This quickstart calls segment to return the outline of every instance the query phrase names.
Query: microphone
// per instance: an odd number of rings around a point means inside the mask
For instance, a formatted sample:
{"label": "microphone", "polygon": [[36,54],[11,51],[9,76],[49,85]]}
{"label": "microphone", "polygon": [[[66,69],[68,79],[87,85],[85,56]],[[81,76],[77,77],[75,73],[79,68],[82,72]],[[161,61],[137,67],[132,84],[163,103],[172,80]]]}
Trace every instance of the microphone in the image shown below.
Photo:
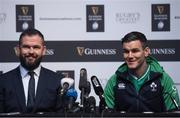
{"label": "microphone", "polygon": [[79,88],[81,91],[84,87],[85,89],[87,85],[87,70],[84,68],[83,67],[80,71],[80,77],[79,84]]}
{"label": "microphone", "polygon": [[67,91],[65,97],[66,95],[67,103],[67,108],[68,110],[72,110],[72,109],[74,105],[78,95],[77,96],[77,91],[74,89],[72,88]]}
{"label": "microphone", "polygon": [[95,92],[97,95],[101,97],[102,96],[104,92],[102,87],[99,81],[96,76],[92,76],[91,79],[92,84]]}
{"label": "microphone", "polygon": [[84,100],[85,94],[85,90],[87,87],[87,70],[84,68],[83,67],[80,71],[80,75],[79,86],[80,91],[81,89],[81,94],[80,99],[81,99],[80,103],[83,107],[84,105]]}
{"label": "microphone", "polygon": [[87,101],[90,93],[91,91],[91,85],[89,81],[87,81],[87,85],[85,89],[84,87],[83,90],[80,95],[81,103],[82,107],[86,107],[87,106],[87,102],[89,101]]}
{"label": "microphone", "polygon": [[67,93],[66,92],[69,88],[73,86],[74,82],[74,79],[67,77],[66,78],[62,78],[61,81],[61,85],[62,89],[60,90],[60,94],[61,96],[65,94],[63,93]]}
{"label": "microphone", "polygon": [[104,110],[108,108],[106,108],[106,104],[103,94],[104,92],[102,87],[97,77],[96,76],[92,76],[91,79],[92,84],[95,92],[99,97],[100,100],[99,105],[99,111],[101,114],[103,110],[104,112]]}
{"label": "microphone", "polygon": [[84,96],[86,99],[89,95],[91,91],[91,85],[89,81],[88,80],[86,84],[88,85],[84,88]]}

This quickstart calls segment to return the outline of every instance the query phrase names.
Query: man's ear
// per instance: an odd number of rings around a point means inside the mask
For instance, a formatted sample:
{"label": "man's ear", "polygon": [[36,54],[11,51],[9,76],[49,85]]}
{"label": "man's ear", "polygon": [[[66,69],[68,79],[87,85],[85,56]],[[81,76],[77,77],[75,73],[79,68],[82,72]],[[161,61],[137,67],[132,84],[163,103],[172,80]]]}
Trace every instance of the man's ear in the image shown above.
{"label": "man's ear", "polygon": [[14,50],[17,57],[18,55],[18,58],[20,54],[20,50],[18,45],[14,47]]}
{"label": "man's ear", "polygon": [[150,53],[150,49],[151,48],[147,47],[144,49],[145,57],[148,57]]}
{"label": "man's ear", "polygon": [[47,50],[46,46],[42,47],[44,48],[43,51],[43,55],[47,54],[46,53],[46,49]]}

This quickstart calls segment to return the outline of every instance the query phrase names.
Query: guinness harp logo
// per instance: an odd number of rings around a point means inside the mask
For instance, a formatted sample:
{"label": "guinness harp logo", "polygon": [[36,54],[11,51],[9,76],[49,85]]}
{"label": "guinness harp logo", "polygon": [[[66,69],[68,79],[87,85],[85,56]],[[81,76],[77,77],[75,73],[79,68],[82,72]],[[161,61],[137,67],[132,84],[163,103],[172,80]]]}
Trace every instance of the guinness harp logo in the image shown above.
{"label": "guinness harp logo", "polygon": [[78,54],[81,56],[83,55],[84,51],[84,47],[77,47]]}
{"label": "guinness harp logo", "polygon": [[27,15],[27,14],[29,10],[29,8],[24,6],[22,8],[21,6],[21,10],[23,14],[23,15]]}
{"label": "guinness harp logo", "polygon": [[159,14],[162,14],[164,11],[164,6],[157,6],[157,7]]}
{"label": "guinness harp logo", "polygon": [[104,26],[105,28],[104,23],[104,5],[87,5],[86,8],[86,25],[87,23],[86,31],[89,32],[104,32]]}
{"label": "guinness harp logo", "polygon": [[29,28],[34,28],[34,5],[27,5],[23,4],[25,5],[16,5],[16,32],[21,32]]}
{"label": "guinness harp logo", "polygon": [[92,7],[92,11],[94,15],[97,15],[99,10],[98,7]]}

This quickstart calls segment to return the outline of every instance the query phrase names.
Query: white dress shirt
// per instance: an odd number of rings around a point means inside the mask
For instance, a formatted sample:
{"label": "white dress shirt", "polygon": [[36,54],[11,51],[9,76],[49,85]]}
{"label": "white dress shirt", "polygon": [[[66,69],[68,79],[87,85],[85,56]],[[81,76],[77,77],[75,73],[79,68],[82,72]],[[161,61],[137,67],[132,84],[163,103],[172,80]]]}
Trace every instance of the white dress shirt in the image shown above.
{"label": "white dress shirt", "polygon": [[[22,81],[24,89],[25,99],[26,105],[27,105],[28,91],[28,86],[30,78],[30,75],[28,74],[28,70],[27,70],[23,67],[20,65],[20,71],[22,79]],[[40,74],[41,65],[40,67],[39,65],[39,67],[34,70],[33,70],[35,74],[34,73],[35,83],[35,94],[36,96],[37,87]]]}

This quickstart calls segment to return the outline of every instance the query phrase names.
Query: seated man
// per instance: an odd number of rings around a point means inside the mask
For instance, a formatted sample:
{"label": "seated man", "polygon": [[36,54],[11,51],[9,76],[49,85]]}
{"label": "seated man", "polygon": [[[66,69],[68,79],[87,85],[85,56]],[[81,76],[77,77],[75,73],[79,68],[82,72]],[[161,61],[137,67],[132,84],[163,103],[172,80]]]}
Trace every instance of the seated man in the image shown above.
{"label": "seated man", "polygon": [[61,76],[50,70],[45,68],[40,65],[42,58],[46,52],[46,48],[43,34],[39,31],[35,29],[27,29],[21,34],[19,39],[19,43],[16,47],[16,53],[19,58],[20,62],[20,65],[16,68],[8,72],[1,75],[0,76],[0,112],[3,113],[15,112],[26,113],[49,112],[59,112],[63,110],[62,101],[61,103],[61,98],[58,94],[58,91],[60,87],[60,80]]}
{"label": "seated man", "polygon": [[177,89],[176,88],[173,81],[167,73],[163,69],[157,61],[157,60],[149,56],[150,50],[147,44],[147,40],[144,34],[137,32],[130,32],[122,38],[123,58],[124,56],[125,63],[120,66],[115,73],[109,80],[104,90],[104,95],[107,106],[112,109],[116,111],[127,112],[161,112],[173,110],[178,109],[180,102]]}

